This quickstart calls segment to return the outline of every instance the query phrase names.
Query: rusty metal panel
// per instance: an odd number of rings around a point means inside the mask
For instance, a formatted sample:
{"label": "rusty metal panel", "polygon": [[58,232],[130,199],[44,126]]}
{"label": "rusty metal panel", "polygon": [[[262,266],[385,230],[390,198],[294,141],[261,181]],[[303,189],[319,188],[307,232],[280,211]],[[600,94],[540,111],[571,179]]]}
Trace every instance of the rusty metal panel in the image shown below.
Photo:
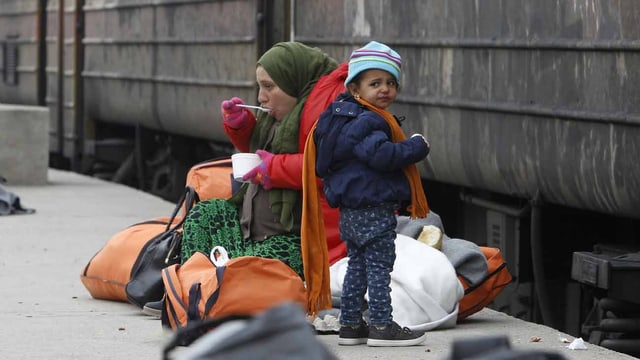
{"label": "rusty metal panel", "polygon": [[228,141],[219,121],[215,121],[220,101],[231,96],[240,96],[249,101],[256,98],[254,69],[257,57],[256,30],[256,1],[196,1],[192,0],[170,1],[127,1],[87,0],[85,4],[86,24],[84,77],[85,81],[87,115],[103,121],[132,125],[139,124],[152,129],[218,141]]}
{"label": "rusty metal panel", "polygon": [[[72,158],[80,149],[76,148],[78,137],[76,133],[74,94],[74,41],[75,21],[74,17],[75,5],[75,0],[64,0],[63,14],[59,13],[61,0],[48,0],[46,11],[47,22],[46,39],[46,95],[45,102],[50,110],[50,152],[66,158]],[[62,44],[59,43],[62,34]],[[62,25],[60,21],[62,16]]]}
{"label": "rusty metal panel", "polygon": [[640,16],[640,2],[597,0],[540,1],[518,0],[491,0],[476,2],[410,0],[399,2],[390,0],[348,1],[331,0],[321,2],[302,0],[295,3],[295,39],[321,48],[341,61],[346,61],[351,50],[373,40],[386,42],[404,57],[400,96],[392,111],[407,118],[404,127],[406,132],[424,132],[432,143],[432,152],[422,166],[423,176],[437,181],[531,199],[539,192],[543,199],[553,203],[640,219],[640,167],[635,160],[640,149],[640,103],[636,100],[640,89],[640,30],[636,24]]}
{"label": "rusty metal panel", "polygon": [[0,102],[15,104],[38,105],[37,89],[38,85],[37,72],[38,51],[37,34],[37,18],[38,0],[0,0],[0,50]]}

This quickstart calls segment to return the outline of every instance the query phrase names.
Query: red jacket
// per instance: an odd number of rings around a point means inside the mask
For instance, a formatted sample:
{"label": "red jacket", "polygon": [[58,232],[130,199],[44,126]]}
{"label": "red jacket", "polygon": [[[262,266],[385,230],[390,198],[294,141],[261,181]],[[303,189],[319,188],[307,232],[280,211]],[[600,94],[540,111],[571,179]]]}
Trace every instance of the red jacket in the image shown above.
{"label": "red jacket", "polygon": [[[269,171],[270,178],[274,187],[302,190],[302,182],[303,151],[307,137],[319,116],[337,96],[345,90],[344,85],[348,70],[348,63],[345,62],[329,74],[321,77],[312,90],[304,106],[301,116],[299,134],[299,153],[291,154],[274,154]],[[320,179],[318,179],[318,185],[320,189],[324,221],[328,248],[330,265],[346,256],[346,245],[340,240],[338,223],[339,215],[338,209],[330,207],[326,201]],[[224,128],[232,143],[240,152],[250,152],[250,138],[256,123],[255,116],[250,112],[248,124],[238,129],[233,129],[224,124]]]}

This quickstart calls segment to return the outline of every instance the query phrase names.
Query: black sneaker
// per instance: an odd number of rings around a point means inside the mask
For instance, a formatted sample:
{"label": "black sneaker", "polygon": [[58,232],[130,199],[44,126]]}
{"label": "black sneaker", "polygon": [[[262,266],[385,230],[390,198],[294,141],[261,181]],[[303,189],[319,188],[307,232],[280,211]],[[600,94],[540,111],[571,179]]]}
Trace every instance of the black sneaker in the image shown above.
{"label": "black sneaker", "polygon": [[426,334],[423,332],[412,332],[408,327],[401,328],[397,323],[393,322],[382,329],[379,329],[374,326],[370,326],[369,331],[369,336],[367,342],[368,346],[386,347],[405,346],[412,346],[421,344],[426,338]]}
{"label": "black sneaker", "polygon": [[363,344],[367,343],[369,335],[369,328],[364,321],[357,327],[347,326],[341,326],[339,332],[338,345],[354,345]]}
{"label": "black sneaker", "polygon": [[152,302],[150,302],[146,303],[143,308],[142,311],[144,314],[155,317],[159,319],[161,318],[162,312],[162,308],[164,304],[164,299],[161,300]]}

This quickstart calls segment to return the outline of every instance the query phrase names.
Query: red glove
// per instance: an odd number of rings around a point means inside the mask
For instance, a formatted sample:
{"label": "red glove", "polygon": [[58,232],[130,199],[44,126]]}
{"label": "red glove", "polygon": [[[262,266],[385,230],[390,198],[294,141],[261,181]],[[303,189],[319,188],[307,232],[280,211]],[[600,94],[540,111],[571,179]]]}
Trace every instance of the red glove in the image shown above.
{"label": "red glove", "polygon": [[274,154],[264,150],[257,150],[255,154],[259,155],[262,160],[261,164],[255,167],[251,170],[246,173],[243,177],[243,181],[249,181],[254,184],[261,184],[266,191],[272,188],[271,180],[269,175],[269,171]]}
{"label": "red glove", "polygon": [[240,104],[244,104],[243,100],[237,97],[234,97],[229,100],[222,101],[221,106],[221,112],[225,123],[230,127],[236,129],[241,128],[246,122],[248,118],[247,109],[235,105]]}

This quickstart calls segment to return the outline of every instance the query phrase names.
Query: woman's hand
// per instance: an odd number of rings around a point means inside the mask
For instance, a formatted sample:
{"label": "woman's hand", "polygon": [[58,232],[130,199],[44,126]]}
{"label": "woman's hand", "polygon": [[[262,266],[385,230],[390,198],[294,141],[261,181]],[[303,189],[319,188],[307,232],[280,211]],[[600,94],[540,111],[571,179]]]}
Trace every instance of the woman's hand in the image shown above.
{"label": "woman's hand", "polygon": [[274,155],[268,151],[262,150],[257,150],[255,154],[259,155],[262,160],[261,164],[248,171],[243,177],[243,181],[249,181],[254,184],[261,184],[266,191],[272,188],[272,185],[270,175],[270,166]]}
{"label": "woman's hand", "polygon": [[221,113],[225,123],[230,127],[236,129],[241,128],[247,122],[248,116],[248,110],[244,108],[235,105],[244,104],[243,100],[237,97],[234,97],[229,100],[222,101],[221,106]]}

